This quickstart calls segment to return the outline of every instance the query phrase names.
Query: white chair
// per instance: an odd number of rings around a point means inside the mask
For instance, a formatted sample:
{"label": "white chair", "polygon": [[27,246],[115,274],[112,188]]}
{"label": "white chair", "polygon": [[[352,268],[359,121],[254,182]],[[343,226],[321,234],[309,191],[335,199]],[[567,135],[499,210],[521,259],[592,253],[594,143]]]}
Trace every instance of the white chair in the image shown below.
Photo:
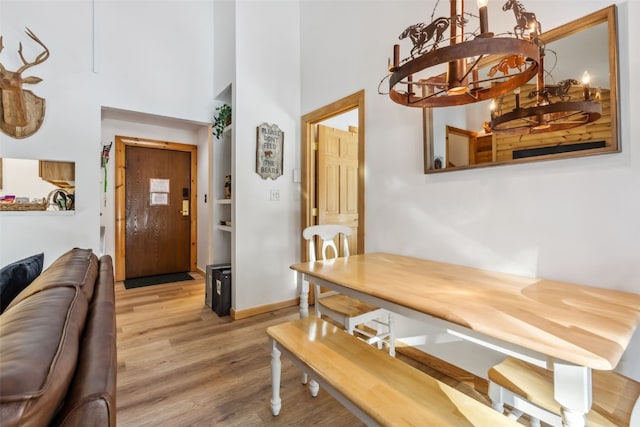
{"label": "white chair", "polygon": [[[393,325],[393,319],[391,313],[386,310],[371,305],[350,297],[333,291],[327,292],[322,290],[321,286],[314,284],[315,306],[315,315],[320,318],[323,314],[342,325],[347,332],[360,337],[370,344],[375,344],[381,349],[384,341],[389,345],[389,354],[395,357],[395,335]],[[344,225],[327,224],[310,226],[303,230],[303,236],[308,243],[310,261],[316,261],[316,237],[322,244],[320,253],[323,260],[349,255],[348,237],[352,235],[352,229]],[[335,240],[339,239],[342,234],[342,253],[339,253]],[[333,252],[332,257],[327,256],[329,247]]]}

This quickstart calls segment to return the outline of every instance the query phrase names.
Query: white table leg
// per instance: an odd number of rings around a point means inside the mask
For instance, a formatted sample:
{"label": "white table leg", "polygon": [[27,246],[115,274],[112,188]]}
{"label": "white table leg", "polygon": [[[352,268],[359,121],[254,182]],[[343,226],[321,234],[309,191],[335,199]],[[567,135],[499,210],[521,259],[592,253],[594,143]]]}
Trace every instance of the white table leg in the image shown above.
{"label": "white table leg", "polygon": [[389,353],[392,357],[396,357],[395,344],[396,339],[395,332],[395,320],[394,315],[389,312],[388,314],[389,332],[390,349]]}
{"label": "white table leg", "polygon": [[309,282],[305,280],[301,272],[296,272],[297,282],[299,290],[300,300],[299,306],[300,316],[302,318],[308,317],[308,306],[309,286]]}
{"label": "white table leg", "polygon": [[580,366],[561,361],[554,361],[554,395],[556,400],[561,406],[563,425],[567,427],[586,427],[586,415],[590,410],[592,402],[592,373],[590,368]]}
{"label": "white table leg", "polygon": [[[299,291],[300,301],[299,306],[300,318],[308,317],[308,305],[309,285],[308,281],[305,280],[301,272],[296,272],[296,276],[297,284]],[[302,374],[301,381],[302,384],[307,384],[308,381],[307,374],[303,372]]]}
{"label": "white table leg", "polygon": [[272,349],[271,353],[272,361],[271,359],[272,382],[272,393],[271,406],[273,415],[278,416],[281,408],[281,400],[279,392],[280,391],[281,369],[281,362],[280,357],[281,353],[278,349],[275,341],[271,340]]}
{"label": "white table leg", "polygon": [[634,406],[631,412],[630,424],[628,425],[633,426],[640,426],[640,396],[636,401]]}
{"label": "white table leg", "polygon": [[313,397],[317,397],[319,390],[319,385],[316,381],[312,380],[309,383],[309,389],[312,396]]}

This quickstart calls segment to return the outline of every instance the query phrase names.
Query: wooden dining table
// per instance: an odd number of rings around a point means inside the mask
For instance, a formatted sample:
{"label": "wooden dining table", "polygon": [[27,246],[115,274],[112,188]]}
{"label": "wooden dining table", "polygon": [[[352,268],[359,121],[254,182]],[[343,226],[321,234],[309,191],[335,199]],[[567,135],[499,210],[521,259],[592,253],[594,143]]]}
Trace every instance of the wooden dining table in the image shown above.
{"label": "wooden dining table", "polygon": [[553,370],[555,399],[561,404],[563,420],[566,426],[586,426],[586,414],[591,406],[591,370],[611,370],[616,367],[640,322],[640,294],[532,277],[520,276],[390,253],[369,253],[323,261],[297,263],[290,267],[297,273],[301,318],[308,315],[309,281],[407,317],[435,324],[474,342]]}

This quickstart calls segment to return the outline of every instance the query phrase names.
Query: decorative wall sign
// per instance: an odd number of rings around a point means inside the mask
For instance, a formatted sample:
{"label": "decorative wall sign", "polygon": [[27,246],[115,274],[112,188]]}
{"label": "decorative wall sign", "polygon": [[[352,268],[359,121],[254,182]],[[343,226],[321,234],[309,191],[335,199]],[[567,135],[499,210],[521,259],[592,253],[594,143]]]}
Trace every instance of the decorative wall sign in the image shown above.
{"label": "decorative wall sign", "polygon": [[283,150],[284,132],[276,125],[271,125],[264,123],[257,127],[257,141],[256,164],[256,173],[260,175],[263,179],[270,178],[274,180],[283,174]]}
{"label": "decorative wall sign", "polygon": [[[26,33],[35,42],[42,47],[43,51],[37,55],[32,62],[28,62],[23,54],[22,43],[20,43],[18,52],[23,65],[15,71],[9,71],[0,62],[0,91],[1,95],[0,110],[0,130],[10,136],[17,138],[25,138],[35,133],[40,127],[43,121],[45,112],[45,99],[39,97],[30,91],[22,88],[24,84],[38,84],[43,79],[33,76],[23,77],[22,72],[47,60],[49,56],[49,50],[36,35],[27,28]],[[0,53],[3,49],[2,37],[0,35]]]}

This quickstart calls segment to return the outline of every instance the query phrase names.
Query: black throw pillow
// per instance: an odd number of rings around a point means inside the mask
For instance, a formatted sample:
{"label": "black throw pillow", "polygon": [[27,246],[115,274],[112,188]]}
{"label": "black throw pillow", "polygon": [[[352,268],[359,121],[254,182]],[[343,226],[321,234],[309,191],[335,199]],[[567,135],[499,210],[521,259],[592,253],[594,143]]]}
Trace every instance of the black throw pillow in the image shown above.
{"label": "black throw pillow", "polygon": [[24,289],[41,273],[43,268],[44,254],[40,253],[12,263],[4,267],[0,271],[0,313],[2,313],[16,296]]}

